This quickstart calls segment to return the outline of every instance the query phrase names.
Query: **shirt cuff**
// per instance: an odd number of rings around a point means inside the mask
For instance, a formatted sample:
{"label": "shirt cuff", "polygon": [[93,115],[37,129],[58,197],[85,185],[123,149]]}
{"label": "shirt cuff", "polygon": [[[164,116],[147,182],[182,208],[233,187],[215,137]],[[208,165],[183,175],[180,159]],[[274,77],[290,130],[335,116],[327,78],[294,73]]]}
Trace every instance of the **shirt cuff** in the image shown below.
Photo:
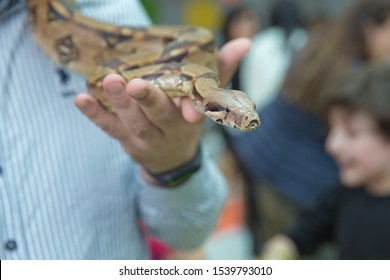
{"label": "shirt cuff", "polygon": [[200,169],[195,173],[188,180],[178,187],[172,188],[167,188],[147,183],[143,178],[140,171],[137,175],[137,180],[141,187],[140,192],[143,201],[158,208],[164,209],[175,208],[179,208],[195,201],[204,199],[210,195],[221,196],[225,199],[227,195],[227,184],[223,176],[204,146],[201,148],[202,160]]}

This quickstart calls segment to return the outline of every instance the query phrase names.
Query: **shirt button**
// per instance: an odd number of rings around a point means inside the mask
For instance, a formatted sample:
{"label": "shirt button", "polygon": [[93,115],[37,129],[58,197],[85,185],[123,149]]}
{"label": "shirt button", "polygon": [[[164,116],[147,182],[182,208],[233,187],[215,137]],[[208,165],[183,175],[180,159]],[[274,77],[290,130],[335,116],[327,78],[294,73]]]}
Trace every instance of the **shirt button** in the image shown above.
{"label": "shirt button", "polygon": [[12,251],[16,249],[17,248],[17,244],[16,241],[12,240],[10,240],[6,242],[5,247],[7,250]]}

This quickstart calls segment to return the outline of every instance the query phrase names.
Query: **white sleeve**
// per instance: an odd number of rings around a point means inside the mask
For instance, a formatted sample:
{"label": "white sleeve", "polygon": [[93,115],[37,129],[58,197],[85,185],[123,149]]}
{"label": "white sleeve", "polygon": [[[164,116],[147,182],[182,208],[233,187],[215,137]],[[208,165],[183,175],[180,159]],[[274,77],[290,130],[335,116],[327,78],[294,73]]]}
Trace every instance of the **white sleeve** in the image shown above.
{"label": "white sleeve", "polygon": [[88,17],[98,20],[114,24],[131,26],[138,27],[142,27],[149,26],[151,23],[141,3],[137,0],[114,0],[116,1],[108,0],[76,0],[82,14]]}
{"label": "white sleeve", "polygon": [[227,184],[223,176],[211,157],[202,147],[202,164],[201,169],[182,185],[173,189],[169,189],[148,184],[138,175],[137,180],[140,185],[138,200],[141,218],[147,227],[149,232],[153,235],[160,238],[174,248],[187,250],[200,246],[210,234],[215,226],[227,196]]}
{"label": "white sleeve", "polygon": [[[227,195],[227,184],[223,176],[208,153],[202,148],[202,168],[182,185],[174,189],[166,189],[146,183],[141,176],[139,170],[135,170],[137,179],[133,187],[139,190],[138,203],[141,219],[147,227],[150,233],[160,238],[171,246],[178,249],[190,249],[199,246],[213,230]],[[78,0],[81,11],[86,16],[115,24],[138,26],[145,26],[151,24],[139,2],[134,0]]]}

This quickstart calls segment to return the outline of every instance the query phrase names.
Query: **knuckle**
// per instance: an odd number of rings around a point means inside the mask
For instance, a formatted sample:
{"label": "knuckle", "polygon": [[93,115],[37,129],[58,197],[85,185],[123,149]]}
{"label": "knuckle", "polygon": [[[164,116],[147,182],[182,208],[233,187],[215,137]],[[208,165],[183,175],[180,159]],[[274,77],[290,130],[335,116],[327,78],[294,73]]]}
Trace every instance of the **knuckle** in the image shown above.
{"label": "knuckle", "polygon": [[160,123],[166,125],[170,125],[175,124],[177,123],[179,118],[178,119],[177,112],[169,110],[165,112],[158,117],[158,123]]}
{"label": "knuckle", "polygon": [[100,125],[99,125],[102,130],[111,135],[114,134],[115,131],[114,130],[113,126],[108,123],[100,123]]}
{"label": "knuckle", "polygon": [[99,125],[100,128],[109,135],[121,141],[125,139],[126,138],[126,134],[117,127],[119,126],[115,124],[110,122],[101,122]]}
{"label": "knuckle", "polygon": [[129,108],[131,104],[130,99],[126,96],[124,96],[120,98],[112,98],[111,101],[113,106],[116,110],[125,109]]}
{"label": "knuckle", "polygon": [[99,117],[100,111],[98,106],[88,106],[88,107],[82,110],[82,111],[90,120],[94,121],[98,119]]}
{"label": "knuckle", "polygon": [[147,138],[152,135],[153,131],[153,129],[145,125],[143,126],[137,126],[131,127],[132,134],[139,138]]}
{"label": "knuckle", "polygon": [[159,102],[156,102],[156,98],[153,96],[149,95],[143,98],[137,98],[133,97],[138,103],[145,107],[152,107]]}

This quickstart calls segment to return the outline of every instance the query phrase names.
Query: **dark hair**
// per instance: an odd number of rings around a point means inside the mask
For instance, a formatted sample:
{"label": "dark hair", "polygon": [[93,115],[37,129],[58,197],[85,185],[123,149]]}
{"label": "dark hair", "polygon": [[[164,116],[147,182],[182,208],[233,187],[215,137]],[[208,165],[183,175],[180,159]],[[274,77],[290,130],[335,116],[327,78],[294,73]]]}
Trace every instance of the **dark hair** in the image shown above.
{"label": "dark hair", "polygon": [[228,11],[227,12],[225,16],[225,18],[222,25],[221,31],[223,38],[224,41],[228,41],[232,38],[229,38],[229,31],[234,20],[243,13],[248,12],[255,13],[255,11],[252,7],[244,5],[236,6]]}
{"label": "dark hair", "polygon": [[380,131],[386,138],[390,139],[390,61],[373,66],[351,71],[340,87],[329,95],[326,104],[326,111],[329,112],[329,110],[335,106],[341,106],[346,109],[353,111],[360,110],[366,111],[376,122]]}
{"label": "dark hair", "polygon": [[291,99],[306,109],[316,112],[323,113],[324,99],[327,93],[331,92],[342,80],[348,71],[357,61],[363,62],[368,59],[364,34],[364,25],[370,20],[378,25],[382,25],[390,15],[390,0],[362,0],[356,4],[337,21],[314,32],[307,45],[298,57],[287,75],[284,87],[286,95]]}
{"label": "dark hair", "polygon": [[275,3],[271,9],[270,18],[270,26],[277,26],[281,28],[285,33],[287,38],[295,28],[304,28],[304,24],[299,11],[295,4],[288,0],[280,0]]}

